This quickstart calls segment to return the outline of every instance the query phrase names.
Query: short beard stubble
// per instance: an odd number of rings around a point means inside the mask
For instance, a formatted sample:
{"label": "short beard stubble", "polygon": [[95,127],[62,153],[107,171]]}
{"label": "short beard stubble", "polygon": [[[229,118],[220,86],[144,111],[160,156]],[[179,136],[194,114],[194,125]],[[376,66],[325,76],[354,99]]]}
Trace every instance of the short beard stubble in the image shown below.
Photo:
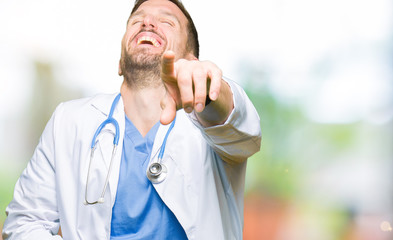
{"label": "short beard stubble", "polygon": [[151,87],[158,87],[162,85],[161,76],[161,62],[162,54],[154,54],[149,53],[149,49],[144,48],[137,51],[131,54],[127,53],[125,48],[123,46],[122,51],[122,57],[120,63],[120,67],[124,76],[125,81],[129,88],[140,89]]}

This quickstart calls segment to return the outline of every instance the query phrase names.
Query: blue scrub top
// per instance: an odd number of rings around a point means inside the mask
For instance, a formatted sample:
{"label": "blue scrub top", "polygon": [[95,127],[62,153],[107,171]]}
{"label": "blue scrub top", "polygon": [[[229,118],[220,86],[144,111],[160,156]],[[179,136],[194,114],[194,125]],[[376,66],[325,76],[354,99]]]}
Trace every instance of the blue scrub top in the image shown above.
{"label": "blue scrub top", "polygon": [[181,240],[187,239],[185,232],[175,216],[162,200],[146,176],[146,171],[153,145],[155,136],[159,126],[158,122],[143,138],[137,129],[130,120],[126,116],[125,126],[125,130],[119,180],[116,198],[112,213],[111,230],[111,240],[132,240],[136,239],[141,240],[166,239]]}

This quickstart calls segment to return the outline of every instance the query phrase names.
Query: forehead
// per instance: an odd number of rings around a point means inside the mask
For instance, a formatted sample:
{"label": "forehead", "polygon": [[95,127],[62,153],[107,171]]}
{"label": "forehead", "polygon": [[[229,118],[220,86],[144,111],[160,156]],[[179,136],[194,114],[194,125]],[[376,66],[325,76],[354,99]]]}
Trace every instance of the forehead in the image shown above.
{"label": "forehead", "polygon": [[171,15],[177,18],[180,22],[184,23],[188,22],[186,17],[177,5],[172,2],[168,0],[148,0],[141,4],[138,8],[130,17],[132,17],[135,15],[148,14],[159,15],[157,14]]}

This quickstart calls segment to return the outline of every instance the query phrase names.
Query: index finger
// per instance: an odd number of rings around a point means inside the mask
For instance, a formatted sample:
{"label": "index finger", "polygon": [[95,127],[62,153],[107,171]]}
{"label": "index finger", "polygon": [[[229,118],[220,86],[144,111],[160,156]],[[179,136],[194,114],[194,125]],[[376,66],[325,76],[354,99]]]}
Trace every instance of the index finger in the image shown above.
{"label": "index finger", "polygon": [[166,51],[163,55],[162,61],[161,72],[161,77],[164,82],[170,80],[175,77],[174,69],[175,55],[173,51]]}

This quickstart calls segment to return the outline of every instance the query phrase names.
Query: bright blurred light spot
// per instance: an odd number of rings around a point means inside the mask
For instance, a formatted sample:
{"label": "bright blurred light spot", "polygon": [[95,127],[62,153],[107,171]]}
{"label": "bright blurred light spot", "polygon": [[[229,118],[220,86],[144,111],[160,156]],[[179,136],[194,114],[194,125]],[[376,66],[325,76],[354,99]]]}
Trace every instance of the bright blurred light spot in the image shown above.
{"label": "bright blurred light spot", "polygon": [[389,222],[387,221],[383,221],[380,226],[381,230],[385,232],[391,232],[393,230]]}

